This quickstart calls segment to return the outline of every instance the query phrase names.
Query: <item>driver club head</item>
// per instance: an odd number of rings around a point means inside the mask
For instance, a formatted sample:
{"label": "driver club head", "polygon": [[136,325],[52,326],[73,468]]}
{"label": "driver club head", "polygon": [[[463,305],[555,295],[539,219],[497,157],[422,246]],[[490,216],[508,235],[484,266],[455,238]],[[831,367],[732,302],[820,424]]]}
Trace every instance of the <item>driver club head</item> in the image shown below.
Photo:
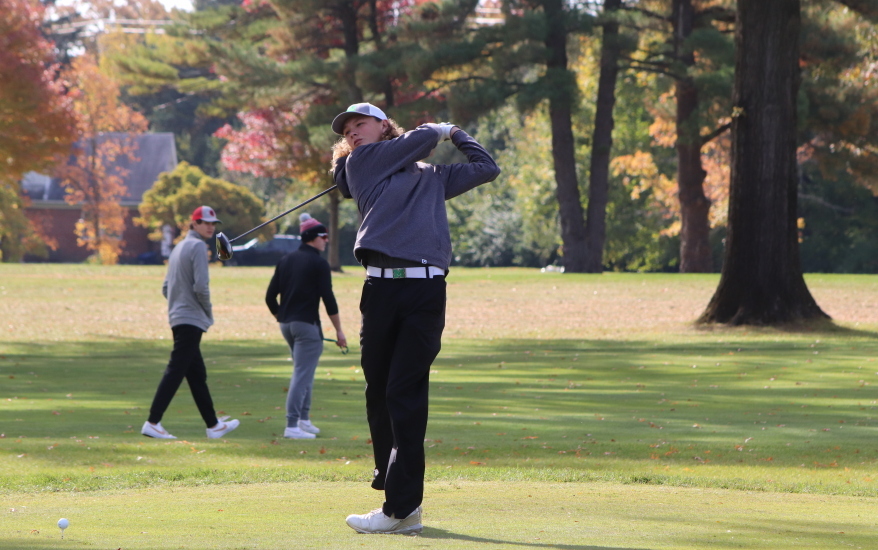
{"label": "driver club head", "polygon": [[217,256],[220,260],[225,261],[231,259],[233,252],[230,240],[220,231],[216,236],[216,244]]}

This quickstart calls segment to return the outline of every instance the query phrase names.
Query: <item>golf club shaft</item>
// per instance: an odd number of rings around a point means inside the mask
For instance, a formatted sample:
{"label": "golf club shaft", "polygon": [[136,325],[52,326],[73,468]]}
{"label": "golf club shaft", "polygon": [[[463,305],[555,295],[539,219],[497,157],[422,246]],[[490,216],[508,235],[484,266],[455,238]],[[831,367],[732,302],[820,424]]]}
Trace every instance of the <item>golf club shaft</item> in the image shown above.
{"label": "golf club shaft", "polygon": [[253,232],[258,230],[284,216],[304,206],[326,194],[337,188],[337,185],[333,185],[311,198],[263,223],[234,238],[229,239],[229,243],[233,242]]}

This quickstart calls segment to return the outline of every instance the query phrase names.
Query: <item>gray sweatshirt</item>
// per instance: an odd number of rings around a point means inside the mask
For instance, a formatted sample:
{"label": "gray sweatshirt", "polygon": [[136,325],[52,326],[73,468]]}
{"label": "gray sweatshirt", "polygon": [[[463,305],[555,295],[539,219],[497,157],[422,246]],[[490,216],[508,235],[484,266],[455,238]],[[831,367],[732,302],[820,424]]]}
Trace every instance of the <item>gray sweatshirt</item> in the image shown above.
{"label": "gray sweatshirt", "polygon": [[206,243],[194,230],[190,230],[187,235],[173,250],[169,258],[168,269],[162,290],[163,294],[168,300],[168,314],[171,327],[184,324],[198,327],[205,331],[213,324],[212,309],[209,287],[208,250]]}
{"label": "gray sweatshirt", "polygon": [[500,174],[500,168],[481,145],[463,131],[457,131],[451,141],[468,159],[468,164],[434,165],[418,162],[427,157],[438,144],[440,133],[437,124],[425,124],[396,138],[358,147],[351,154],[336,161],[333,173],[335,182],[345,197],[354,199],[363,218],[354,248],[355,257],[362,263],[365,249],[425,265],[433,265],[447,270],[452,258],[451,241],[444,201],[493,180]]}

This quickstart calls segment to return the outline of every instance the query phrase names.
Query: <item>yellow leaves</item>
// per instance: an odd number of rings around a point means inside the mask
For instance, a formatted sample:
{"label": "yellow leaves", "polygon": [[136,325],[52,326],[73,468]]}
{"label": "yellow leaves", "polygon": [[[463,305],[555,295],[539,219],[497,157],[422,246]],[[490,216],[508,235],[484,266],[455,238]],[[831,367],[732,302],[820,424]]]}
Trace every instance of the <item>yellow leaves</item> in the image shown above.
{"label": "yellow leaves", "polygon": [[674,120],[670,118],[656,118],[649,128],[649,133],[653,138],[655,144],[664,147],[670,148],[675,146],[676,140],[676,129]]}
{"label": "yellow leaves", "polygon": [[[677,197],[677,183],[659,172],[651,153],[638,151],[633,154],[616,157],[611,163],[612,174],[617,177],[621,177],[632,198],[636,200],[646,193],[651,192],[651,206],[659,212],[666,219],[679,218],[679,207]],[[679,232],[678,224],[672,224],[671,228],[665,230],[663,234],[675,234]]]}

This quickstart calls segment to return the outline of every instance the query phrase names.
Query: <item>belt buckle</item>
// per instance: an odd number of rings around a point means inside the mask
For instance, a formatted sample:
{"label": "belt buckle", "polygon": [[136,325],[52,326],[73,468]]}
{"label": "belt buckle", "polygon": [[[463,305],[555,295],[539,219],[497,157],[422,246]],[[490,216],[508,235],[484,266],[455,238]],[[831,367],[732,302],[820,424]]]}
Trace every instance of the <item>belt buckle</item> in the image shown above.
{"label": "belt buckle", "polygon": [[406,278],[406,268],[394,268],[392,269],[393,279],[402,279]]}

